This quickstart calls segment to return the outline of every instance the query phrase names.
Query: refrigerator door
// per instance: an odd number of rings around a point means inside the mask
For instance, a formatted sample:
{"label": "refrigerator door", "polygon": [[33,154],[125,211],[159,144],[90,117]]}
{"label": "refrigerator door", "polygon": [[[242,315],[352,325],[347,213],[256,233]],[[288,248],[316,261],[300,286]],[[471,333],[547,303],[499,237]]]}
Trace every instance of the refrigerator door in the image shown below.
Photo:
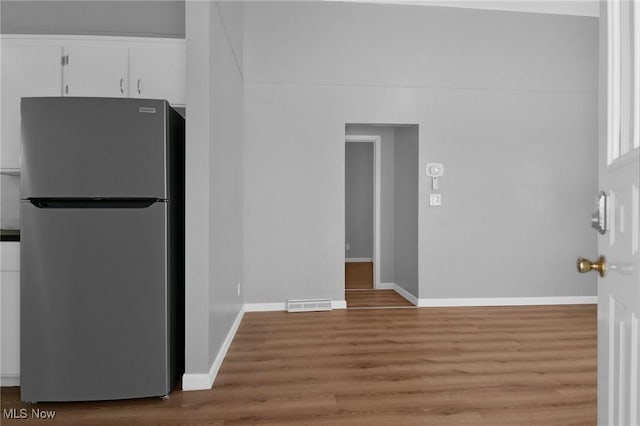
{"label": "refrigerator door", "polygon": [[165,101],[115,98],[92,98],[52,97],[48,98],[23,98],[21,105],[22,120],[21,195],[23,199],[36,197],[65,198],[107,197],[126,198],[148,197],[162,199],[167,199],[167,181],[166,117],[168,106]]}
{"label": "refrigerator door", "polygon": [[21,398],[26,401],[70,401],[115,399],[165,395],[170,393],[168,372],[167,285],[168,276],[167,251],[167,202],[155,202],[146,207],[135,204],[129,207],[105,208],[89,205],[73,208],[53,204],[48,208],[40,208],[29,202],[22,202],[21,267]]}

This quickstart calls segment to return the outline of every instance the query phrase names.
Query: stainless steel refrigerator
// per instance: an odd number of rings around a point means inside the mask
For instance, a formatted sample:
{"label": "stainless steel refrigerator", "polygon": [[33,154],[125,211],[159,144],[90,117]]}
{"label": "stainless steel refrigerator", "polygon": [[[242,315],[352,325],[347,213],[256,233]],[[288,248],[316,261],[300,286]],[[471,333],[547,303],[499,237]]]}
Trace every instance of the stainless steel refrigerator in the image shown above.
{"label": "stainless steel refrigerator", "polygon": [[72,401],[120,399],[168,395],[175,385],[183,367],[184,269],[184,119],[163,100],[112,98],[63,98],[22,98],[21,243],[21,397],[23,401]]}

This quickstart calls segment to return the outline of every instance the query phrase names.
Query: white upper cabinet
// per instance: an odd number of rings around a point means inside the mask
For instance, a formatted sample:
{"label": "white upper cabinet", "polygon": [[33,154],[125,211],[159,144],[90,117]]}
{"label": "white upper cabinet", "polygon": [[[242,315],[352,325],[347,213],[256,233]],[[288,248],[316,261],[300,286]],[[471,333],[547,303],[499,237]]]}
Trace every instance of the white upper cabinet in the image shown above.
{"label": "white upper cabinet", "polygon": [[185,80],[186,66],[185,43],[183,39],[89,36],[27,35],[1,35],[1,74],[0,169],[20,169],[20,98],[33,96],[132,97],[166,99],[173,105],[185,106]]}
{"label": "white upper cabinet", "polygon": [[185,105],[185,92],[186,56],[184,43],[167,43],[166,45],[158,46],[133,47],[129,49],[129,96],[139,98],[157,98],[166,99],[173,105]]}
{"label": "white upper cabinet", "polygon": [[121,97],[128,97],[128,49],[124,47],[84,46],[65,46],[64,51],[63,82],[63,96]]}
{"label": "white upper cabinet", "polygon": [[3,39],[1,53],[1,100],[2,110],[1,114],[0,167],[4,169],[20,169],[20,101],[21,97],[42,96],[61,96],[62,71],[61,64],[62,47],[53,45],[34,45],[6,44]]}

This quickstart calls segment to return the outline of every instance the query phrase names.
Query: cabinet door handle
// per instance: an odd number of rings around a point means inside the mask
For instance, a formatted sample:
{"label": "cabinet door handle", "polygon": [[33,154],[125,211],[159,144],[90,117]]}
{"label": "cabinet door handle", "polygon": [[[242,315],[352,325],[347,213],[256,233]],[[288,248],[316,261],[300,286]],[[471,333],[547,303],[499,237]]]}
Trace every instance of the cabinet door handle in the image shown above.
{"label": "cabinet door handle", "polygon": [[121,94],[124,94],[124,80],[122,77],[120,80],[120,90]]}
{"label": "cabinet door handle", "polygon": [[137,83],[137,88],[138,94],[141,94],[141,80],[142,79],[138,78]]}
{"label": "cabinet door handle", "polygon": [[65,95],[68,95],[69,93],[69,85],[67,85],[69,84],[65,85]]}

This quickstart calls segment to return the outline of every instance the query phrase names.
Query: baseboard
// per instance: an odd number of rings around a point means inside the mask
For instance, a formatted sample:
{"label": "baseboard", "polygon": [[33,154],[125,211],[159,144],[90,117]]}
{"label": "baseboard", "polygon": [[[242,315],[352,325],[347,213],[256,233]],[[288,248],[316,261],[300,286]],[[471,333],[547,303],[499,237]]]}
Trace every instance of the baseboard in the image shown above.
{"label": "baseboard", "polygon": [[598,300],[597,296],[565,296],[561,297],[515,297],[493,298],[422,298],[418,299],[418,307],[456,307],[493,306],[508,306],[531,305],[544,305],[597,304]]}
{"label": "baseboard", "polygon": [[[283,311],[287,311],[286,303],[248,303],[244,305],[244,312],[260,312]],[[346,309],[346,300],[331,300],[332,309]]]}
{"label": "baseboard", "polygon": [[11,387],[20,386],[20,377],[19,373],[14,375],[4,375],[0,376],[0,387]]}
{"label": "baseboard", "polygon": [[394,282],[383,282],[378,285],[377,289],[389,289],[393,290],[415,306],[418,306],[419,299],[399,285]]}
{"label": "baseboard", "polygon": [[281,303],[245,303],[244,308],[245,312],[256,312],[277,311],[286,311],[286,302]]}
{"label": "baseboard", "polygon": [[235,319],[213,363],[210,368],[208,373],[190,374],[184,373],[182,381],[182,387],[184,391],[199,390],[204,390],[211,389],[219,370],[236,333],[242,320],[245,310],[243,305]]}
{"label": "baseboard", "polygon": [[348,263],[367,262],[372,262],[372,258],[368,257],[364,257],[366,258],[345,258],[345,262]]}
{"label": "baseboard", "polygon": [[395,283],[393,283],[393,287],[392,288],[399,294],[411,303],[416,306],[419,306],[419,300],[417,297],[410,293],[402,287]]}
{"label": "baseboard", "polygon": [[332,300],[332,309],[346,309],[347,307],[346,300]]}

